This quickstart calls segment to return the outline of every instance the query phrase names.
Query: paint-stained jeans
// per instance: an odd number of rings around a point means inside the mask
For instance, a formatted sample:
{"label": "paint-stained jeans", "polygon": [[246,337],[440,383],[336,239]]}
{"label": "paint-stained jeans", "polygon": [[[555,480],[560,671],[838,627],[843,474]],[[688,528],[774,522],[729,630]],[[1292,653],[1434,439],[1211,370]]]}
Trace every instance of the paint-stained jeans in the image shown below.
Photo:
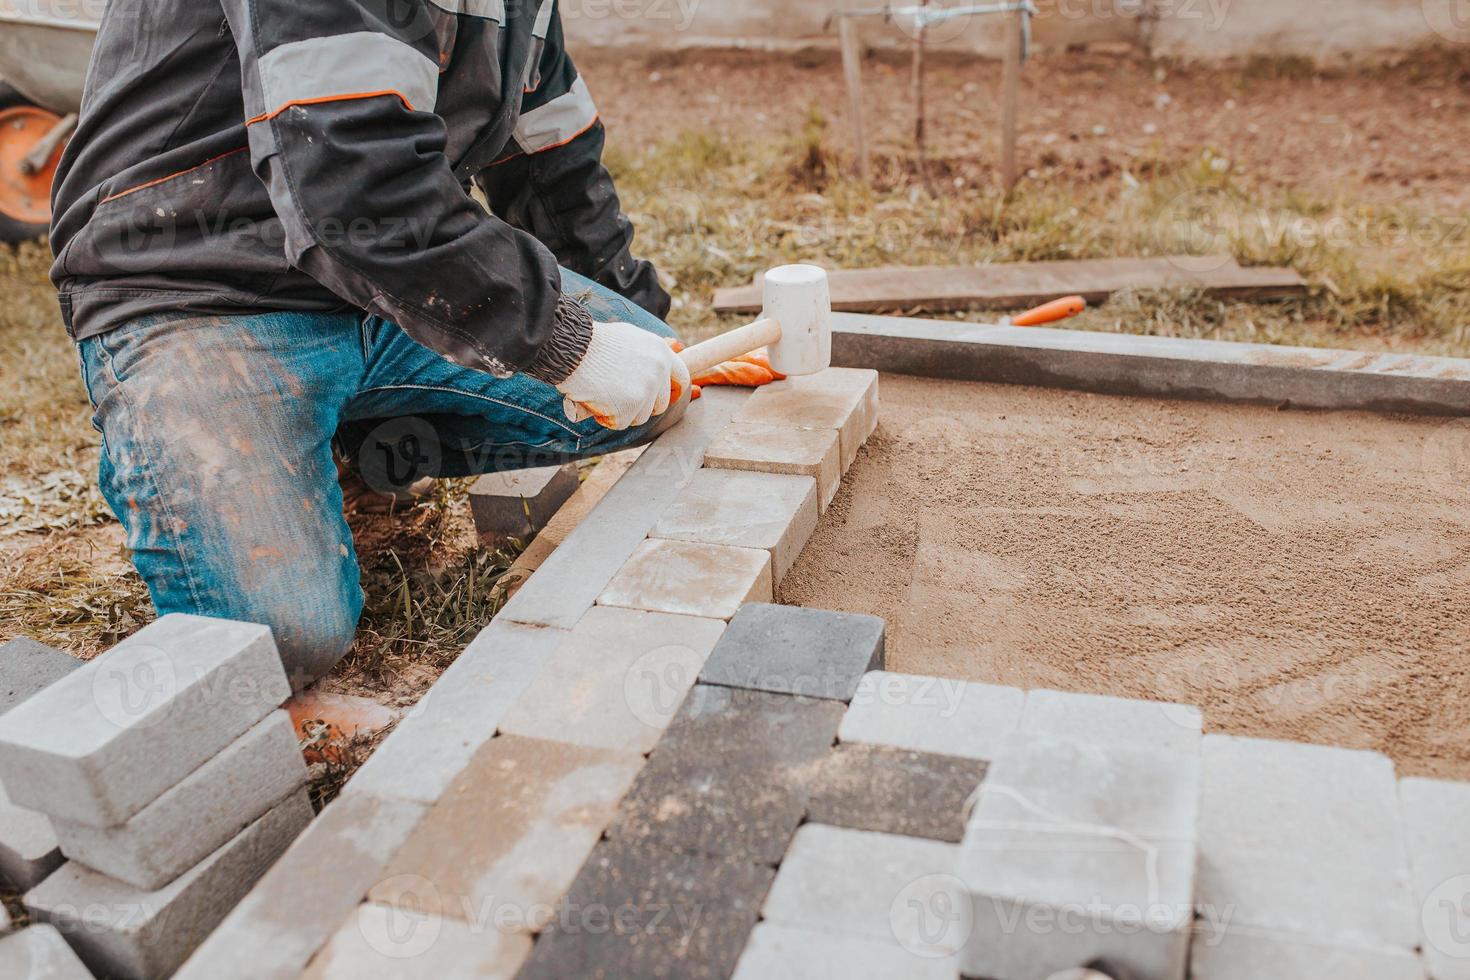
{"label": "paint-stained jeans", "polygon": [[[128,548],[160,614],[183,612],[269,624],[296,688],[326,673],[350,648],[363,604],[358,567],[333,458],[334,440],[358,461],[370,486],[403,486],[425,476],[454,476],[543,465],[609,452],[645,441],[683,413],[683,403],[641,428],[613,433],[592,422],[570,423],[555,388],[522,375],[503,380],[447,362],[384,319],[353,313],[278,313],[247,316],[144,318],[80,344],[84,378],[103,439],[99,478],[104,495],[125,528]],[[661,320],[570,271],[564,273],[564,288],[587,303],[597,321],[622,320],[667,337],[674,334]]]}

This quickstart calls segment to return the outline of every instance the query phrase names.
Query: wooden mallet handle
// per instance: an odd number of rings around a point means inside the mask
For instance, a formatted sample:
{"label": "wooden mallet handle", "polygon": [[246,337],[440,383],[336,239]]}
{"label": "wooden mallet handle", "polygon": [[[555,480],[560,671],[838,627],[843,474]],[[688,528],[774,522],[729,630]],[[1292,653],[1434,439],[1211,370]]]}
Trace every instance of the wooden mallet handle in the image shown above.
{"label": "wooden mallet handle", "polygon": [[779,322],[771,318],[764,318],[682,350],[679,355],[684,361],[692,377],[701,374],[720,364],[780,341],[782,332]]}

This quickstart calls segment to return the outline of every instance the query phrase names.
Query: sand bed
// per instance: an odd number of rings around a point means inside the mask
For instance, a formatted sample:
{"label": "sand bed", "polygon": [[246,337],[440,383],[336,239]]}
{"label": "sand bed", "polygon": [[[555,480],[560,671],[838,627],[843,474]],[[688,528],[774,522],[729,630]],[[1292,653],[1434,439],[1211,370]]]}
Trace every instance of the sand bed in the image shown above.
{"label": "sand bed", "polygon": [[781,590],[783,602],[883,615],[889,622],[889,668],[1005,684],[1193,702],[1204,708],[1207,730],[1382,750],[1398,761],[1401,773],[1470,779],[1470,420],[1432,420],[1134,399],[884,375],[882,424]]}

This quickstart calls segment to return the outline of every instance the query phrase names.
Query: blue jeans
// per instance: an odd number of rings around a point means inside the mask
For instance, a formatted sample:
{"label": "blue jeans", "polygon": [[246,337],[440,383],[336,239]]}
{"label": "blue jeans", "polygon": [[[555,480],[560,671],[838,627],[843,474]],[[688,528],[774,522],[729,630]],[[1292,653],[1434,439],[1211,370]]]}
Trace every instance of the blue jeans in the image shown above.
{"label": "blue jeans", "polygon": [[[160,614],[183,612],[268,624],[296,689],[325,674],[350,649],[363,604],[358,566],[333,459],[333,440],[358,461],[365,479],[378,490],[402,486],[425,476],[454,476],[551,464],[606,453],[646,441],[680,417],[684,402],[642,427],[614,433],[590,421],[570,423],[554,387],[522,375],[504,380],[450,363],[381,318],[360,313],[274,313],[256,315],[142,319],[79,344],[83,373],[103,443],[98,482],[125,530],[127,546]],[[564,270],[563,288],[586,302],[595,319],[628,321],[665,337],[674,333],[657,318],[592,282]]]}

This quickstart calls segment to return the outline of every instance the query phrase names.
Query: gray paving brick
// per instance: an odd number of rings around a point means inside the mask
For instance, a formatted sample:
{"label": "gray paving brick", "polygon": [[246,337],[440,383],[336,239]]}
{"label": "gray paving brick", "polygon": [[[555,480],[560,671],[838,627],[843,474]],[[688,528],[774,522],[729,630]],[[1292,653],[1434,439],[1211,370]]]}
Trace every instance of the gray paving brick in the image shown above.
{"label": "gray paving brick", "polygon": [[823,976],[849,980],[956,980],[959,963],[954,955],[930,956],[921,955],[889,943],[861,940],[848,936],[838,937],[770,922],[755,927],[732,980],[812,980]]}
{"label": "gray paving brick", "polygon": [[837,367],[811,376],[791,378],[760,388],[736,415],[736,421],[791,425],[802,428],[839,430],[843,470],[851,465],[858,451],[876,427],[879,414],[878,373],[872,370]]}
{"label": "gray paving brick", "polygon": [[646,752],[652,749],[726,626],[718,620],[610,607],[596,607],[589,611],[502,720],[501,733],[590,746]]}
{"label": "gray paving brick", "polygon": [[19,893],[34,887],[64,862],[53,827],[48,818],[41,813],[14,805],[5,794],[4,787],[0,785],[0,884],[8,887]]}
{"label": "gray paving brick", "polygon": [[956,870],[971,898],[974,927],[961,958],[962,973],[972,977],[1042,976],[1102,957],[1138,977],[1183,980],[1192,925],[1201,765],[1197,757],[1174,751],[1017,734],[1008,738],[993,759],[966,832]]}
{"label": "gray paving brick", "polygon": [[509,621],[567,629],[574,627],[661,516],[703,465],[705,449],[749,395],[744,389],[705,390],[704,397],[690,405],[682,420],[648,447],[627,472],[502,609],[499,617]]}
{"label": "gray paving brick", "polygon": [[775,872],[736,860],[688,855],[623,841],[605,841],[598,845],[569,891],[561,914],[539,939],[520,976],[521,980],[564,980],[571,977],[677,977],[692,980],[722,980],[730,975],[749,935]]}
{"label": "gray paving brick", "polygon": [[365,795],[339,798],[327,807],[186,963],[174,980],[289,980],[295,978],[382,875],[383,868],[426,812],[424,806],[406,801],[383,799]]}
{"label": "gray paving brick", "polygon": [[1423,955],[1435,980],[1470,980],[1470,829],[1470,784],[1408,777],[1399,782],[1399,795],[1412,884],[1414,906],[1421,930]]}
{"label": "gray paving brick", "polygon": [[865,673],[884,666],[884,621],[878,617],[777,605],[754,603],[741,607],[699,675],[702,683],[848,701],[853,698]]}
{"label": "gray paving brick", "polygon": [[93,976],[54,927],[47,924],[33,926],[0,939],[0,975],[15,980],[92,980]]}
{"label": "gray paving brick", "polygon": [[733,857],[773,865],[779,862],[804,813],[808,797],[807,782],[810,772],[831,746],[841,714],[840,703],[703,685],[693,688],[640,774],[608,832],[609,837],[716,857]]}
{"label": "gray paving brick", "polygon": [[164,617],[0,717],[0,778],[13,802],[78,823],[104,828],[121,824],[239,737],[291,695],[287,679],[268,627],[174,613]]}
{"label": "gray paving brick", "polygon": [[649,532],[651,537],[761,549],[771,553],[774,579],[779,584],[816,528],[819,514],[815,481],[810,477],[716,469],[700,470]]}
{"label": "gray paving brick", "polygon": [[52,821],[64,854],[71,860],[145,891],[157,890],[189,870],[294,791],[305,785],[309,777],[289,714],[278,710],[122,825],[104,830],[58,820]]}
{"label": "gray paving brick", "polygon": [[958,846],[941,842],[806,823],[797,833],[762,909],[765,920],[828,935],[894,944],[922,957],[941,958],[953,954],[963,945],[969,928],[961,886],[954,874]]}
{"label": "gray paving brick", "polygon": [[350,780],[343,794],[410,800],[429,806],[438,800],[479,749],[492,738],[506,712],[520,698],[570,632],[515,623],[497,618],[477,636]]}
{"label": "gray paving brick", "polygon": [[528,934],[500,932],[491,924],[472,925],[442,916],[367,903],[352,912],[303,975],[303,980],[511,980],[531,951],[532,939]]}
{"label": "gray paving brick", "polygon": [[55,925],[94,973],[136,980],[170,975],[201,943],[311,820],[312,812],[305,790],[287,799],[180,878],[156,892],[137,889],[70,862],[23,898],[32,919]]}
{"label": "gray paving brick", "polygon": [[1267,930],[1232,929],[1217,940],[1208,931],[1197,934],[1191,948],[1190,980],[1361,980],[1425,980],[1423,961],[1408,951],[1335,946],[1307,938],[1273,935]]}
{"label": "gray paving brick", "polygon": [[1198,754],[1202,735],[1202,714],[1196,706],[1037,689],[1028,692],[1020,723],[1022,733],[1080,739],[1088,742],[1161,748]]}
{"label": "gray paving brick", "polygon": [[644,541],[599,597],[598,604],[727,620],[746,602],[770,602],[774,596],[770,554],[762,550],[658,539]]}
{"label": "gray paving brick", "polygon": [[503,735],[487,744],[420,824],[368,894],[372,902],[479,923],[493,921],[512,931],[536,931],[538,911],[549,907],[566,891],[601,835],[644,761],[640,753],[587,747]]}
{"label": "gray paving brick", "polygon": [[470,487],[469,498],[473,520],[481,541],[492,546],[514,539],[526,544],[547,524],[561,506],[578,488],[580,482],[576,465],[570,463],[560,466],[550,466],[481,475]]}
{"label": "gray paving brick", "polygon": [[851,743],[839,745],[822,761],[810,785],[807,819],[815,823],[958,843],[963,836],[965,804],[985,776],[986,762],[917,752],[885,746]]}
{"label": "gray paving brick", "polygon": [[872,743],[919,751],[984,760],[990,758],[1005,738],[1018,729],[1026,695],[1021,689],[917,675],[876,671],[866,674],[855,692],[838,734],[844,742]]}
{"label": "gray paving brick", "polygon": [[819,510],[825,511],[839,489],[843,470],[839,434],[835,429],[805,429],[779,424],[732,422],[707,450],[705,464],[709,468],[755,471],[812,477],[817,481]]}
{"label": "gray paving brick", "polygon": [[1297,937],[1331,947],[1412,950],[1419,941],[1415,910],[1411,901],[1393,763],[1380,754],[1319,746],[1212,735],[1203,742],[1204,775],[1197,902],[1205,919],[1221,922],[1227,909],[1230,930],[1261,931],[1284,938]]}
{"label": "gray paving brick", "polygon": [[0,644],[0,715],[82,666],[83,662],[65,653],[25,637],[20,637]]}

